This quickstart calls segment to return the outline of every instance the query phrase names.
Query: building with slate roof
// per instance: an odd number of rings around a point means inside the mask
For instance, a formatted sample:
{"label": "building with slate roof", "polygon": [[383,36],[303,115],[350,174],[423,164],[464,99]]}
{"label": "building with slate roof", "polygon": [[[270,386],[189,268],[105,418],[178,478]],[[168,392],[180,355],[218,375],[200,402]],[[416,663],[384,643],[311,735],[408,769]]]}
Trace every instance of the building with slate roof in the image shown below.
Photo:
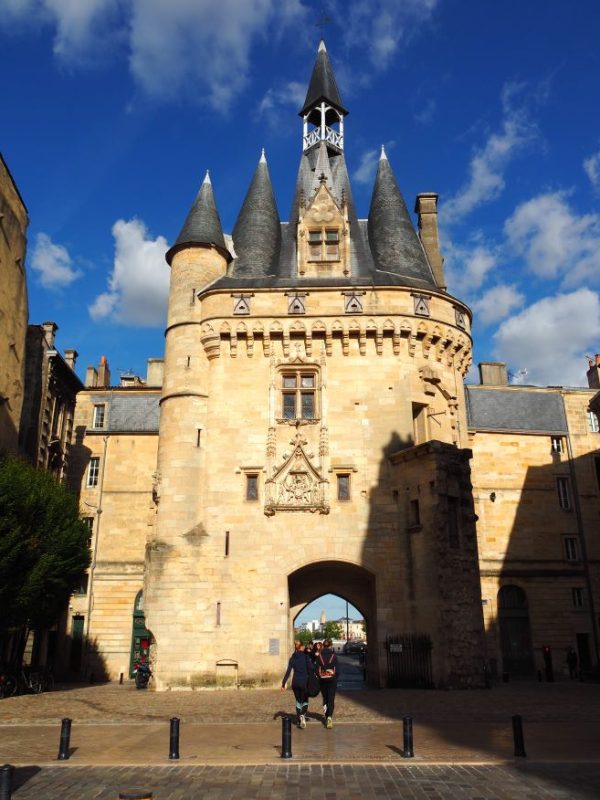
{"label": "building with slate roof", "polygon": [[568,647],[577,648],[585,668],[598,662],[597,614],[600,588],[598,526],[600,477],[597,420],[588,407],[597,390],[509,386],[503,365],[483,364],[481,385],[464,387],[471,360],[471,311],[446,289],[437,225],[437,194],[428,191],[415,198],[416,228],[383,148],[366,219],[359,218],[344,157],[352,135],[326,46],[321,41],[298,124],[299,166],[288,221],[281,221],[265,154],[261,155],[230,236],[223,233],[215,190],[208,174],[167,256],[171,277],[164,361],[152,361],[146,381],[130,378],[113,387],[106,361],[89,371],[75,417],[79,451],[71,473],[92,527],[93,567],[72,620],[95,647],[78,667],[115,678],[131,669],[135,658],[151,658],[156,689],[222,685],[279,685],[294,638],[294,619],[308,603],[326,593],[341,595],[360,610],[366,622],[369,685],[482,687],[492,674],[532,675],[547,668],[551,646],[558,676]]}

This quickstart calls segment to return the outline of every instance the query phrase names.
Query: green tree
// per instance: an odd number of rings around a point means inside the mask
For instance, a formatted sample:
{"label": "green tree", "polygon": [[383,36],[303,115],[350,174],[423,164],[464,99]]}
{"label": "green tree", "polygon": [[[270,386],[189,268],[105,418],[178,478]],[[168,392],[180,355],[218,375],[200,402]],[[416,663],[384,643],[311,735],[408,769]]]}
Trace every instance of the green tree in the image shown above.
{"label": "green tree", "polygon": [[303,629],[299,629],[295,631],[295,639],[302,642],[305,645],[312,641],[314,635],[311,630]]}
{"label": "green tree", "polygon": [[54,624],[64,609],[70,595],[81,579],[90,562],[88,539],[89,531],[80,518],[77,499],[47,471],[34,469],[29,463],[14,457],[0,457],[0,610],[0,634],[21,632],[23,648],[28,630],[42,630]]}
{"label": "green tree", "polygon": [[341,625],[336,622],[331,621],[326,623],[322,626],[321,631],[322,637],[325,639],[338,640],[344,638],[344,633]]}

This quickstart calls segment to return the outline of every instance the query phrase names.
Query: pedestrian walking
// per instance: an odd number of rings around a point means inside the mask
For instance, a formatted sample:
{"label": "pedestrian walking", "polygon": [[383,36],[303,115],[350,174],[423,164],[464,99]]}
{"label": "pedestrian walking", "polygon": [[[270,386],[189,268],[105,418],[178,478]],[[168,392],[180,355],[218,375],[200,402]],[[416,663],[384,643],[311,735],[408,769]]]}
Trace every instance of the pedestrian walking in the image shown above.
{"label": "pedestrian walking", "polygon": [[330,639],[323,640],[323,647],[317,657],[317,672],[320,682],[323,701],[323,709],[326,721],[326,729],[333,729],[333,718],[339,666],[337,656],[332,648],[332,644]]}
{"label": "pedestrian walking", "polygon": [[573,680],[577,678],[577,674],[578,658],[576,653],[571,646],[567,651],[566,661],[568,666],[570,679]]}
{"label": "pedestrian walking", "polygon": [[308,696],[307,689],[309,674],[314,672],[314,667],[311,658],[307,656],[304,650],[304,646],[300,641],[295,641],[295,651],[289,659],[287,670],[282,681],[281,691],[285,691],[287,681],[293,672],[292,682],[291,686],[294,693],[297,719],[297,724],[299,728],[305,728],[308,709]]}

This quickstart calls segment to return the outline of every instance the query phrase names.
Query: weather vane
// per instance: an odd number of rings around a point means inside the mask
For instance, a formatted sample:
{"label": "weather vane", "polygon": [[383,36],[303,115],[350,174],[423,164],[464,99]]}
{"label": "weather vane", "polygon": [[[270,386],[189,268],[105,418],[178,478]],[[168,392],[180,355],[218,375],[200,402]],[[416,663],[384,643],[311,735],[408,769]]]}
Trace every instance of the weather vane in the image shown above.
{"label": "weather vane", "polygon": [[322,11],[321,16],[320,16],[315,24],[315,26],[321,30],[321,36],[323,37],[325,30],[326,26],[332,23],[333,19]]}

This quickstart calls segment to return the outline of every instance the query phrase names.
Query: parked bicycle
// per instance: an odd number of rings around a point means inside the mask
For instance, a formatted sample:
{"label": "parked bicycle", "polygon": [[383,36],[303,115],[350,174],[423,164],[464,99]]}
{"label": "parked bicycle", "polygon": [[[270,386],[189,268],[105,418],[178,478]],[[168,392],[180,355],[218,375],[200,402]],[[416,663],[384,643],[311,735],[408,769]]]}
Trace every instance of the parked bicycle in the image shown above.
{"label": "parked bicycle", "polygon": [[18,689],[18,680],[15,674],[3,665],[0,668],[0,698],[10,697],[16,694]]}
{"label": "parked bicycle", "polygon": [[20,693],[28,693],[37,694],[54,689],[54,677],[50,669],[46,667],[30,667],[24,664],[21,668],[16,671],[4,666],[0,667],[0,698],[10,697]]}

